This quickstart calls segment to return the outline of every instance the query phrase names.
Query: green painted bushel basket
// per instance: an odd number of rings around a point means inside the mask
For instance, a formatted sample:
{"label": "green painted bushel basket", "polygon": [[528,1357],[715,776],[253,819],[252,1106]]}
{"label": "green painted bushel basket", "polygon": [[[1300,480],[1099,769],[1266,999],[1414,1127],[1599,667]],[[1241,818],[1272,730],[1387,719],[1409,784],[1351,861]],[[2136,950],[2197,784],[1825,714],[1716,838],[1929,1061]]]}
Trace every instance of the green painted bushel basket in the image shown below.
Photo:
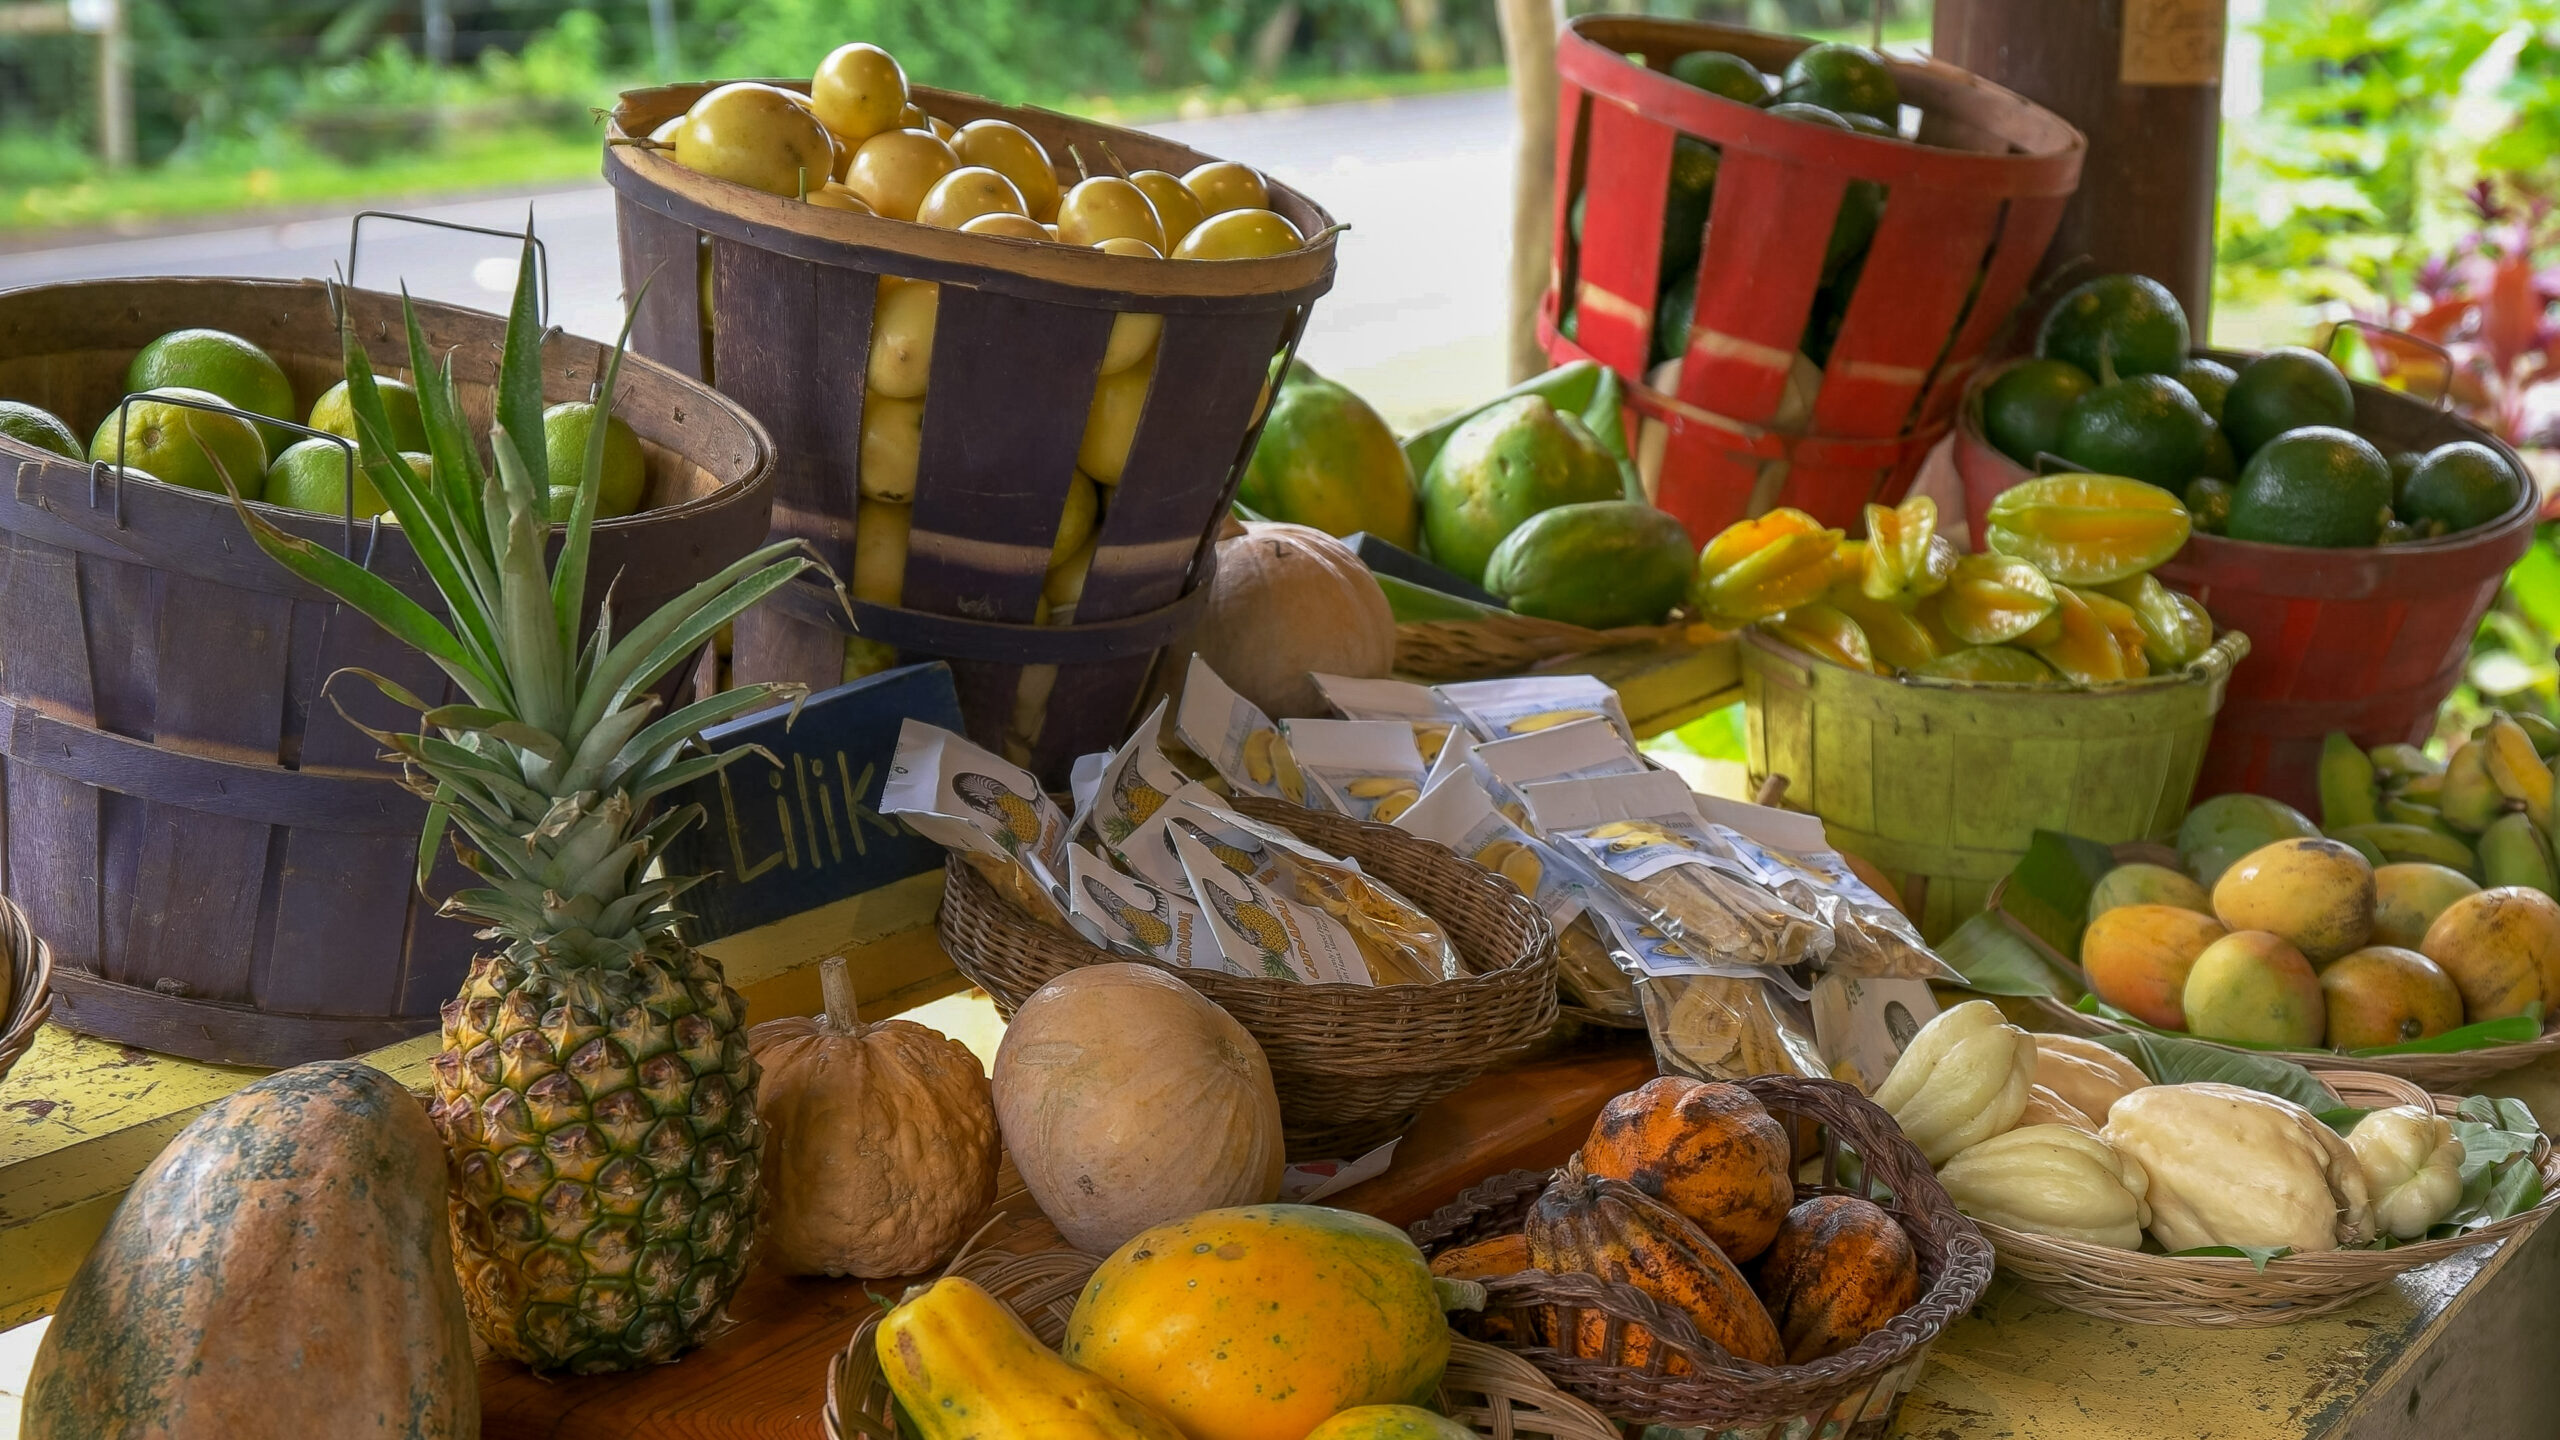
{"label": "green painted bushel basket", "polygon": [[2249,651],[2247,636],[2228,632],[2200,660],[2174,673],[2090,689],[2034,688],[1867,674],[1821,662],[1754,630],[1738,637],[1753,779],[1786,776],[1785,803],[1820,817],[1833,844],[1884,869],[1932,942],[1982,908],[1993,885],[2011,870],[2039,828],[2111,843],[2171,837],[2187,808],[2231,670]]}

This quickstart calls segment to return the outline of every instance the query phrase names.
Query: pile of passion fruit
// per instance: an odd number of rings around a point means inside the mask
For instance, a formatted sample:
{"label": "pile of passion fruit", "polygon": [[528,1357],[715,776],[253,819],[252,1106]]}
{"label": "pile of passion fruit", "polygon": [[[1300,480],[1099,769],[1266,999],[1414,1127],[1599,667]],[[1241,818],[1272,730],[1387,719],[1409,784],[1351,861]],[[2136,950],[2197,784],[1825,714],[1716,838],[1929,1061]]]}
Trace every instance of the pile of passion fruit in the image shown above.
{"label": "pile of passion fruit", "polygon": [[[1207,261],[1260,258],[1300,249],[1308,239],[1272,207],[1267,181],[1248,165],[1208,162],[1180,176],[1151,168],[1122,173],[1115,154],[1075,155],[1071,180],[1029,130],[995,117],[954,126],[918,106],[898,60],[876,45],[851,42],[828,54],[805,91],[759,82],[733,82],[711,89],[640,142],[698,173],[825,208],[1015,240],[1094,248],[1119,256]],[[885,275],[879,279],[861,424],[851,593],[858,599],[893,607],[901,602],[939,299],[937,283]],[[1049,559],[1037,623],[1069,624],[1082,591],[1101,517],[1125,466],[1153,371],[1161,315],[1124,312],[1114,322]],[[846,679],[896,663],[893,651],[857,637],[848,641]],[[708,361],[714,283],[707,247],[699,281]],[[1094,161],[1111,165],[1113,173],[1088,173]]]}

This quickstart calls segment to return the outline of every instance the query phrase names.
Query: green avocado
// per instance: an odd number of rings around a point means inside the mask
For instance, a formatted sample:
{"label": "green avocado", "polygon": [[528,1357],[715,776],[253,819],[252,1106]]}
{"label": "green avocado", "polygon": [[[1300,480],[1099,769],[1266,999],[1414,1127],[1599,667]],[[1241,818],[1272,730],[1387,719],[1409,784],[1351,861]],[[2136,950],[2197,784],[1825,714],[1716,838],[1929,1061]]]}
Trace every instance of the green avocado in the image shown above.
{"label": "green avocado", "polygon": [[1484,570],[1484,585],[1518,613],[1599,629],[1658,623],[1686,595],[1696,551],[1685,528],[1671,516],[1642,501],[1606,500],[1564,505],[1542,511],[1512,531],[1494,551]]}
{"label": "green avocado", "polygon": [[1423,527],[1432,560],[1471,582],[1481,582],[1488,561],[1505,537],[1535,514],[1562,505],[1624,498],[1625,486],[1617,463],[1578,417],[1557,411],[1542,396],[1522,395],[1482,410],[1452,432],[1425,472],[1422,484]]}

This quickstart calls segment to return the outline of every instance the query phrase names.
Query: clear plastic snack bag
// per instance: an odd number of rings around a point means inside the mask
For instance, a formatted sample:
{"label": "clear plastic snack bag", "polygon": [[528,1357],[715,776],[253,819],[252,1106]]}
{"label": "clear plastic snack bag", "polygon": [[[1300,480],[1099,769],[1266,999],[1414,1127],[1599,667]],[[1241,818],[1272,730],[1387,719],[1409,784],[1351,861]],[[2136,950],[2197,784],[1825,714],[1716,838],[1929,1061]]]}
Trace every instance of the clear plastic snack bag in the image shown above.
{"label": "clear plastic snack bag", "polygon": [[1479,740],[1496,740],[1593,718],[1604,718],[1616,727],[1630,749],[1637,743],[1616,691],[1597,678],[1587,675],[1521,676],[1435,686],[1436,693],[1461,713]]}
{"label": "clear plastic snack bag", "polygon": [[1356,940],[1345,925],[1319,908],[1302,904],[1246,873],[1235,870],[1205,842],[1183,828],[1168,831],[1209,934],[1229,973],[1308,983],[1372,984],[1373,980]]}
{"label": "clear plastic snack bag", "polygon": [[1635,986],[1658,1060],[1669,1070],[1703,1079],[1735,1080],[1763,1074],[1790,1074],[1825,1079],[1830,1073],[1805,1006],[1782,971],[1702,958],[1612,896],[1593,896],[1588,912],[1608,931],[1617,962],[1635,976]]}
{"label": "clear plastic snack bag", "polygon": [[1629,907],[1699,958],[1722,963],[1784,968],[1820,958],[1829,941],[1818,921],[1763,886],[1699,816],[1694,795],[1676,774],[1649,772],[1530,784],[1522,792],[1536,832],[1569,853]]}
{"label": "clear plastic snack bag", "polygon": [[1295,719],[1279,721],[1279,731],[1305,780],[1310,802],[1354,818],[1390,824],[1420,797],[1427,771],[1410,727],[1401,721]]}
{"label": "clear plastic snack bag", "polygon": [[1311,678],[1337,714],[1348,720],[1397,720],[1411,726],[1417,750],[1426,766],[1435,764],[1450,735],[1464,729],[1465,717],[1428,687],[1389,679],[1358,678],[1311,672]]}
{"label": "clear plastic snack bag", "polygon": [[1125,743],[1110,754],[1089,796],[1077,795],[1079,811],[1071,832],[1080,835],[1088,833],[1105,847],[1116,849],[1174,793],[1192,783],[1163,752],[1160,741],[1168,704],[1161,700]]}
{"label": "clear plastic snack bag", "polygon": [[1448,846],[1456,853],[1507,878],[1545,912],[1557,935],[1559,978],[1569,996],[1588,1009],[1626,1020],[1641,1019],[1641,1010],[1630,976],[1618,967],[1594,920],[1586,914],[1584,894],[1570,866],[1547,846],[1500,812],[1476,775],[1462,771],[1444,778],[1395,823],[1410,833]]}
{"label": "clear plastic snack bag", "polygon": [[1829,847],[1818,817],[1701,795],[1700,812],[1762,883],[1803,911],[1813,914],[1831,932],[1831,943],[1821,963],[1831,972],[1873,979],[1901,979],[1962,985],[1963,977],[1936,955],[1901,911],[1862,880],[1839,853]]}
{"label": "clear plastic snack bag", "polygon": [[954,733],[910,718],[903,723],[880,807],[882,814],[898,816],[920,834],[954,852],[1025,914],[1054,928],[1072,931],[1059,880],[1065,869],[1068,820],[1030,774]]}
{"label": "clear plastic snack bag", "polygon": [[1225,683],[1196,653],[1190,660],[1175,721],[1176,733],[1189,749],[1208,762],[1234,792],[1307,804],[1306,783],[1275,723]]}
{"label": "clear plastic snack bag", "polygon": [[1473,743],[1468,761],[1497,796],[1516,799],[1526,785],[1554,780],[1594,778],[1607,775],[1641,773],[1651,768],[1611,723],[1596,717],[1502,739]]}

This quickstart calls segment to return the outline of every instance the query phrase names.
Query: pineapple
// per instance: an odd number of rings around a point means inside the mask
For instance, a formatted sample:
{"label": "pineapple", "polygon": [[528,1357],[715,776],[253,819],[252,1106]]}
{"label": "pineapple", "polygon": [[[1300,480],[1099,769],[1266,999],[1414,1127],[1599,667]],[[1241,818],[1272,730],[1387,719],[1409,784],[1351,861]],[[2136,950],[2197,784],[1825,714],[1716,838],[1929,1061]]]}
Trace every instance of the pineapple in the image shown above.
{"label": "pineapple", "polygon": [[[703,728],[787,698],[782,687],[745,686],[662,715],[653,687],[743,609],[814,564],[786,543],[759,549],[617,636],[609,610],[581,632],[580,615],[606,426],[593,426],[562,556],[546,573],[546,470],[531,248],[527,246],[507,332],[487,467],[463,430],[450,365],[435,364],[412,312],[406,329],[434,466],[420,481],[398,460],[368,360],[352,333],[343,340],[361,461],[444,598],[448,622],[325,547],[284,533],[244,505],[237,510],[267,553],[438,662],[462,699],[434,706],[376,675],[363,677],[421,715],[416,733],[371,732],[402,762],[407,784],[432,802],[418,860],[422,886],[448,829],[462,862],[486,883],[446,900],[443,912],[481,922],[493,947],[474,962],[462,992],[444,1006],[432,1113],[453,1157],[453,1247],[474,1324],[490,1346],[537,1369],[596,1373],[667,1361],[703,1337],[742,1277],[757,1218],[760,1141],[742,1002],[715,963],[679,939],[674,899],[698,878],[652,873],[669,840],[700,817],[699,805],[660,813],[655,798],[740,754],[692,754]],[[619,347],[597,401],[609,411]]]}

